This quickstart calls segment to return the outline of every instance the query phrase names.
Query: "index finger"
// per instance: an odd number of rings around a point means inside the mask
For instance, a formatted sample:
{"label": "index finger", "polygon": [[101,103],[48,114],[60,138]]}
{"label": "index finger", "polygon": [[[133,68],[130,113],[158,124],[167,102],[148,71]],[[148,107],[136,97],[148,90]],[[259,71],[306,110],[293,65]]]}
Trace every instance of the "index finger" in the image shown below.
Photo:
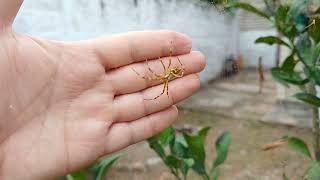
{"label": "index finger", "polygon": [[91,46],[86,48],[93,48],[93,51],[106,69],[111,69],[116,68],[137,62],[142,61],[159,58],[160,57],[165,57],[170,55],[170,49],[172,49],[172,55],[181,55],[189,53],[191,51],[192,45],[191,39],[184,34],[173,31],[165,30],[159,31],[148,31],[132,32],[119,35],[111,37],[107,37],[86,41],[84,43]]}

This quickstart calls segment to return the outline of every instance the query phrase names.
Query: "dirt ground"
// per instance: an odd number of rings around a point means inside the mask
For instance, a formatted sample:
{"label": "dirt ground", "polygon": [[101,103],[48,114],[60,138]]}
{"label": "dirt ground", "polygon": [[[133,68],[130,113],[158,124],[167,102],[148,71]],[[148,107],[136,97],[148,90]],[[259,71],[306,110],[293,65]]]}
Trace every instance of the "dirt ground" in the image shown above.
{"label": "dirt ground", "polygon": [[[208,126],[212,127],[208,136],[206,149],[208,158],[207,164],[209,168],[215,156],[214,142],[219,135],[225,131],[231,131],[233,139],[228,159],[221,169],[221,175],[220,179],[225,180],[281,180],[284,173],[293,180],[300,180],[308,165],[309,161],[304,157],[284,147],[282,148],[267,152],[262,150],[263,146],[280,138],[285,135],[297,136],[307,141],[310,146],[311,138],[311,134],[310,129],[297,128],[283,125],[269,124],[253,120],[235,120],[209,113],[196,111],[184,110],[180,110],[179,119],[175,126],[179,127],[186,126],[201,127]],[[152,179],[161,180],[168,180],[175,179],[170,176],[169,171],[165,168],[161,162],[156,161],[156,155],[149,149],[148,144],[144,142],[132,146],[125,150],[126,155],[119,160],[108,174],[107,179],[116,180],[148,180]],[[195,174],[190,173],[188,179],[201,179]],[[155,161],[152,165],[151,161]]]}
{"label": "dirt ground", "polygon": [[[220,79],[206,85],[194,96],[179,105],[180,107],[179,119],[175,126],[180,127],[203,127],[210,126],[212,128],[207,139],[206,152],[207,150],[207,167],[211,167],[212,162],[215,156],[215,150],[214,143],[217,137],[225,131],[230,131],[232,135],[233,139],[228,159],[221,169],[221,180],[282,180],[283,173],[293,180],[301,180],[304,173],[308,167],[309,161],[303,156],[292,151],[285,147],[267,152],[263,151],[262,147],[267,144],[273,142],[286,135],[293,136],[297,136],[307,141],[311,146],[311,129],[298,127],[308,127],[308,120],[310,120],[309,109],[303,104],[291,100],[282,102],[277,99],[277,85],[271,77],[270,72],[266,71],[263,93],[259,93],[259,80],[256,70],[245,70],[237,75],[226,79]],[[107,179],[116,180],[169,180],[173,179],[168,171],[161,161],[149,147],[147,143],[143,142],[132,146],[125,150],[126,155],[117,162],[108,175]],[[201,179],[195,174],[190,173],[187,179]]]}

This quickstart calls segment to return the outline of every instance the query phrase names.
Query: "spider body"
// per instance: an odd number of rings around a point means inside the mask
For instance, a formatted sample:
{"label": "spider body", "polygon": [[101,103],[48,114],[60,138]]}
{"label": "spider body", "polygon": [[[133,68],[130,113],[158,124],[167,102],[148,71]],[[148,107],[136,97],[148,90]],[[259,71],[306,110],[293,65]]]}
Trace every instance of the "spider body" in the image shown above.
{"label": "spider body", "polygon": [[[174,79],[183,77],[185,69],[184,69],[183,65],[178,57],[177,57],[179,64],[180,62],[181,67],[175,67],[171,68],[172,61],[171,58],[173,53],[172,51],[174,50],[170,49],[170,52],[169,65],[166,67],[163,61],[161,59],[160,61],[164,71],[163,70],[163,74],[158,74],[153,71],[150,67],[148,67],[148,71],[153,75],[151,76],[143,76],[133,69],[132,69],[137,75],[146,80],[151,81],[161,81],[163,84],[163,89],[161,93],[157,96],[151,99],[144,99],[147,100],[155,100],[162,96],[165,92],[167,95],[169,99],[169,81],[173,80]],[[146,64],[148,65],[148,63],[146,60]]]}

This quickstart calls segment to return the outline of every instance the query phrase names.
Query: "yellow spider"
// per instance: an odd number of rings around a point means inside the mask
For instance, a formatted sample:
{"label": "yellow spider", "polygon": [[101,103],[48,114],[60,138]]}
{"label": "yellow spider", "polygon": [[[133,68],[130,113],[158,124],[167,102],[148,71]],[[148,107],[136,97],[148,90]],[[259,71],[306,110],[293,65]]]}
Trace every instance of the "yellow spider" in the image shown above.
{"label": "yellow spider", "polygon": [[143,76],[139,73],[136,70],[132,69],[135,73],[143,79],[150,81],[161,81],[164,85],[162,93],[155,97],[151,99],[144,99],[147,100],[156,100],[166,92],[166,93],[169,99],[169,81],[176,78],[180,78],[183,77],[185,69],[184,69],[183,65],[178,57],[177,57],[179,64],[180,62],[181,67],[177,67],[171,68],[172,60],[171,60],[173,52],[173,50],[171,46],[170,51],[169,64],[167,68],[162,60],[160,60],[160,61],[162,65],[164,72],[163,74],[158,74],[153,71],[148,65],[148,61],[146,59],[146,63],[148,67],[149,72],[153,73],[152,74],[152,76]]}

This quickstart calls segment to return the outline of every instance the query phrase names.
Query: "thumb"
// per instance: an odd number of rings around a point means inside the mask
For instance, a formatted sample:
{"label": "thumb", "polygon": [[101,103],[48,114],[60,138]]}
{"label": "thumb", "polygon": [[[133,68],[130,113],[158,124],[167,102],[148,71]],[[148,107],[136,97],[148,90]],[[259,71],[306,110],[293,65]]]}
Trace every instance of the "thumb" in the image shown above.
{"label": "thumb", "polygon": [[23,0],[0,0],[0,28],[7,26],[11,26],[23,2]]}

